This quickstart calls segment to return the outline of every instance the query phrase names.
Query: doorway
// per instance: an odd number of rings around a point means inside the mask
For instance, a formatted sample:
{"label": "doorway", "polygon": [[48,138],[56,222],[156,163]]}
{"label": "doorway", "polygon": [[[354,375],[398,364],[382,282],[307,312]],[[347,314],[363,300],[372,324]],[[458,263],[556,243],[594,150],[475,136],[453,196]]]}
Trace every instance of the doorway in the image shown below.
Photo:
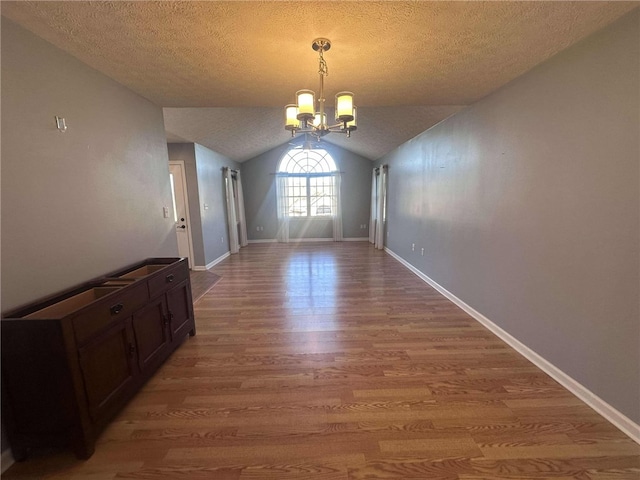
{"label": "doorway", "polygon": [[189,213],[188,195],[185,170],[185,166],[183,161],[169,161],[169,167],[171,188],[173,203],[174,218],[176,230],[179,256],[188,258],[189,266],[192,269],[194,265],[193,256],[193,249],[191,233],[191,225]]}

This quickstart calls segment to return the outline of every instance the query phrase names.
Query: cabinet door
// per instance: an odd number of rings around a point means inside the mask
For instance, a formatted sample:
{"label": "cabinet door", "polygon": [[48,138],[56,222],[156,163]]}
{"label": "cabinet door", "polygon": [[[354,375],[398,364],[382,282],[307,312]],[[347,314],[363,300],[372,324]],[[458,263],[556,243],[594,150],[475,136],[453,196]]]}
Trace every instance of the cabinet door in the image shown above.
{"label": "cabinet door", "polygon": [[194,324],[193,307],[189,282],[188,280],[177,285],[166,293],[172,339],[176,339],[184,336],[189,332],[195,330]]}
{"label": "cabinet door", "polygon": [[149,302],[147,306],[135,313],[133,317],[133,329],[135,336],[137,348],[138,365],[141,371],[146,371],[155,367],[164,359],[164,355],[169,343],[168,322],[164,296],[161,296]]}
{"label": "cabinet door", "polygon": [[89,412],[94,421],[100,420],[106,412],[118,404],[130,393],[137,371],[137,366],[135,360],[135,347],[131,327],[131,319],[129,318],[107,330],[79,349],[79,359],[83,377],[85,390],[88,400]]}

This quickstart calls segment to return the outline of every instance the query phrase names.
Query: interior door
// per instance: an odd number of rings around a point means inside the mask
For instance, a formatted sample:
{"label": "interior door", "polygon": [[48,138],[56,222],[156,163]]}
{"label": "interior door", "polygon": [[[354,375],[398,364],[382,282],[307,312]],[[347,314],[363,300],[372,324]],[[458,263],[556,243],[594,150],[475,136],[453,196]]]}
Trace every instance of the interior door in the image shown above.
{"label": "interior door", "polygon": [[178,243],[178,252],[179,256],[188,258],[189,262],[189,267],[193,268],[193,261],[191,233],[186,179],[183,162],[170,162],[169,167],[170,171],[171,187],[173,199],[173,207]]}

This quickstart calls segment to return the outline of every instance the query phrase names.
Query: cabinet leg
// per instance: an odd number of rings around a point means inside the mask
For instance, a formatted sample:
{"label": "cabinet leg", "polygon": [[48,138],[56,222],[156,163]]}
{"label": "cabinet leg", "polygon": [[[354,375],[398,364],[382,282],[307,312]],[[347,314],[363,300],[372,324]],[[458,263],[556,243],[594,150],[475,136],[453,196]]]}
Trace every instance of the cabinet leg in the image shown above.
{"label": "cabinet leg", "polygon": [[189,336],[193,337],[194,336],[196,335],[196,330],[195,325],[189,332]]}

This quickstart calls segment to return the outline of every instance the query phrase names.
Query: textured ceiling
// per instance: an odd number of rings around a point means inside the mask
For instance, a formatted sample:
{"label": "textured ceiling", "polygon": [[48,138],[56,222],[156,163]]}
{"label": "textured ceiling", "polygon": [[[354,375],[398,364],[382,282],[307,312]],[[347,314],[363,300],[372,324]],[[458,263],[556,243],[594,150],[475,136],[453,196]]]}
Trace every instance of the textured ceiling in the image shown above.
{"label": "textured ceiling", "polygon": [[341,137],[331,140],[373,160],[462,107],[473,103],[563,49],[638,6],[638,2],[473,2],[447,1],[335,2],[331,1],[171,2],[142,1],[130,2],[1,2],[2,14],[159,105],[172,108],[164,109],[169,140],[195,141],[241,162],[288,140],[288,133],[282,129],[282,105],[293,102],[295,90],[306,88],[318,91],[317,54],[309,47],[314,37],[330,37],[333,46],[325,55],[329,68],[325,91],[330,105],[336,91],[353,90],[359,110],[359,129],[349,140]]}

